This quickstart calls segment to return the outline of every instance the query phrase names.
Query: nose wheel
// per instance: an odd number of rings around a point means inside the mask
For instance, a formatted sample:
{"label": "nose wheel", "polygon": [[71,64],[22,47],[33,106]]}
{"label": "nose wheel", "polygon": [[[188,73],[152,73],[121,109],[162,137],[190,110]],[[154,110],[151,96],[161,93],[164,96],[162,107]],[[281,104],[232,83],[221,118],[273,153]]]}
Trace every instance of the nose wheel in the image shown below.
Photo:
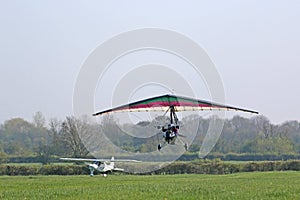
{"label": "nose wheel", "polygon": [[94,171],[94,168],[90,166],[89,165],[90,173],[90,177],[93,177],[94,176],[94,172],[93,174]]}

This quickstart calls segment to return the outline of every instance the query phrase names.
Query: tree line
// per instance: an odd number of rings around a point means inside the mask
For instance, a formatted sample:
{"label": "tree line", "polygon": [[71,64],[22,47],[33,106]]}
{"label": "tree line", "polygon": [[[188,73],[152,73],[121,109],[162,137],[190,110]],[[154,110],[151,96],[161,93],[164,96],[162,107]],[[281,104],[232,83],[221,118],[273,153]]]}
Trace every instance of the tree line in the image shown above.
{"label": "tree line", "polygon": [[[42,163],[48,163],[56,157],[83,157],[92,156],[90,151],[97,151],[97,148],[104,148],[99,141],[106,137],[113,143],[125,151],[142,153],[155,151],[157,146],[157,136],[141,138],[132,137],[131,135],[137,135],[142,133],[148,135],[153,133],[153,126],[162,121],[168,121],[168,117],[157,117],[148,122],[141,122],[137,124],[121,124],[111,116],[106,116],[98,123],[86,117],[77,118],[73,116],[68,116],[64,120],[52,119],[47,123],[41,111],[34,114],[32,121],[27,121],[21,118],[15,118],[7,120],[0,126],[0,162],[5,163],[16,157],[38,158]],[[297,121],[287,121],[281,124],[273,124],[264,116],[257,116],[250,118],[246,118],[239,116],[234,116],[233,118],[225,120],[222,133],[217,143],[209,155],[224,155],[228,154],[239,155],[243,154],[272,155],[299,155],[300,151],[300,123]],[[190,115],[182,118],[183,127],[181,131],[186,132],[191,132],[196,131],[193,143],[189,145],[188,151],[186,155],[198,153],[210,123],[211,118],[203,118],[197,115]],[[87,148],[87,144],[82,141],[82,137],[89,138],[89,147],[95,147],[95,149]],[[197,127],[193,129],[190,127]]]}

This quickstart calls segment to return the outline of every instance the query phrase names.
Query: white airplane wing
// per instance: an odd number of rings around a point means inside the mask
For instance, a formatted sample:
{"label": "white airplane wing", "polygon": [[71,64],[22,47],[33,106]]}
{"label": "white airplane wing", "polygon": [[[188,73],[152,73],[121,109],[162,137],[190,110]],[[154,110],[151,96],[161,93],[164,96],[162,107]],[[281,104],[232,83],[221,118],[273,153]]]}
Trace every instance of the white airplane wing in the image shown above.
{"label": "white airplane wing", "polygon": [[97,159],[93,159],[79,158],[60,158],[60,160],[69,161],[79,161],[86,162],[84,161],[92,162],[97,161]]}
{"label": "white airplane wing", "polygon": [[95,159],[79,158],[60,158],[60,160],[69,161],[75,161],[90,162],[97,162],[95,161],[104,162],[142,162],[137,160],[123,159]]}

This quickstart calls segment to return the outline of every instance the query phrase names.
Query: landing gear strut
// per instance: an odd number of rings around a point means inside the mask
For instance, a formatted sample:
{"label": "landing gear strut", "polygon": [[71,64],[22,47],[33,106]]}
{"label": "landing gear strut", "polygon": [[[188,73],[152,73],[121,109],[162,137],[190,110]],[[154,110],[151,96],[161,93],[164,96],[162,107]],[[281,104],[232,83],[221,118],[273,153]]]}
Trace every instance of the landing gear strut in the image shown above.
{"label": "landing gear strut", "polygon": [[94,168],[90,167],[89,166],[90,172],[90,177],[93,177],[94,176],[93,171],[94,173]]}
{"label": "landing gear strut", "polygon": [[188,150],[188,146],[186,142],[184,145],[185,150],[187,151]]}

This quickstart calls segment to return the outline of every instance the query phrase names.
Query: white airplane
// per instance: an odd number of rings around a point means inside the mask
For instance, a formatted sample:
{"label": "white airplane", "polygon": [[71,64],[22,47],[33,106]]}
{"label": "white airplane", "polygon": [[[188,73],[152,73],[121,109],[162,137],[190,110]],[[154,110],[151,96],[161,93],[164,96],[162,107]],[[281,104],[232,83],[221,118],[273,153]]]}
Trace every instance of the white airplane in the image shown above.
{"label": "white airplane", "polygon": [[87,163],[88,167],[90,170],[90,175],[91,177],[94,176],[94,171],[96,170],[100,172],[105,178],[107,175],[107,173],[110,173],[114,171],[119,171],[123,172],[124,170],[125,169],[115,167],[114,162],[140,162],[142,161],[134,160],[119,159],[115,160],[113,156],[110,160],[108,159],[95,159],[77,158],[60,158],[60,160],[69,161],[80,161],[93,162],[91,163]]}

